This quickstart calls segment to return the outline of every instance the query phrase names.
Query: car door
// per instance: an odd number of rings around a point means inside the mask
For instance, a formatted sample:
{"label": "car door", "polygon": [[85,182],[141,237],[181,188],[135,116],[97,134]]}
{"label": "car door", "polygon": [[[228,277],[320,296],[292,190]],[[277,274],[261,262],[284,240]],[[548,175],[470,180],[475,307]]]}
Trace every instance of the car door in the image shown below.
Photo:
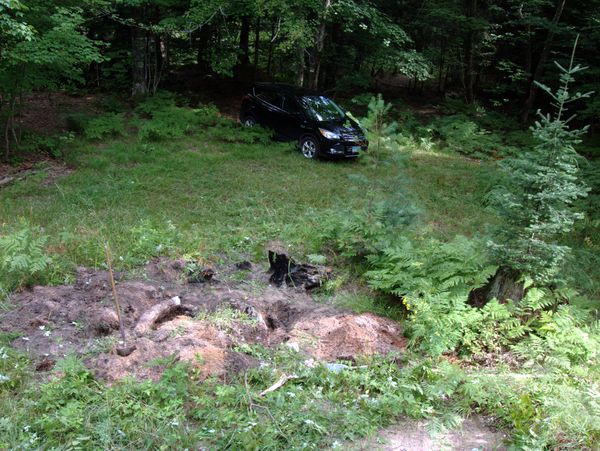
{"label": "car door", "polygon": [[279,116],[280,127],[284,136],[288,139],[293,140],[299,139],[302,132],[302,125],[306,120],[304,114],[293,95],[282,95],[282,102],[281,113]]}
{"label": "car door", "polygon": [[258,121],[263,127],[273,129],[277,134],[281,134],[280,125],[280,120],[279,116],[282,111],[281,109],[282,99],[280,94],[271,90],[265,90],[255,95],[261,105],[258,109]]}

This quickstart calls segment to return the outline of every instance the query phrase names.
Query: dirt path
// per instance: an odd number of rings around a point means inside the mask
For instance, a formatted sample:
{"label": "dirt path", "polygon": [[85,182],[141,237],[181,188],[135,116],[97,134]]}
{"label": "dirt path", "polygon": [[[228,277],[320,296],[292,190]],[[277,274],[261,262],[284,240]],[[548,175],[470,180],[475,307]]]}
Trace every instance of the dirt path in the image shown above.
{"label": "dirt path", "polygon": [[472,417],[465,420],[460,427],[448,431],[442,434],[432,434],[428,432],[428,422],[421,421],[406,420],[379,432],[377,436],[348,447],[355,451],[432,451],[436,450],[479,451],[505,450],[507,449],[503,442],[507,435],[500,431],[496,431],[486,424],[482,417]]}

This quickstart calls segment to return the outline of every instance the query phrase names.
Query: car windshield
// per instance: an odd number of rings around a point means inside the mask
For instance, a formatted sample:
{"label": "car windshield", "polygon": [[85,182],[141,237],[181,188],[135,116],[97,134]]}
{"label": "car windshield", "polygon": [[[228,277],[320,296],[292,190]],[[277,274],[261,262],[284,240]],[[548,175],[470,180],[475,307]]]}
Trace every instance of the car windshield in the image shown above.
{"label": "car windshield", "polygon": [[344,111],[334,102],[330,99],[324,96],[302,96],[300,99],[308,114],[313,119],[320,122],[333,120],[344,119],[345,115]]}

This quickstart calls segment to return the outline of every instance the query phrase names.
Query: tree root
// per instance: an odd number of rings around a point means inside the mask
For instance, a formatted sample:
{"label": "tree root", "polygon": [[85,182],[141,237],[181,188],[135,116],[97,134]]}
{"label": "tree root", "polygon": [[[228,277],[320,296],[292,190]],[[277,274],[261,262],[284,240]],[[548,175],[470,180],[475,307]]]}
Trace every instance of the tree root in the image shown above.
{"label": "tree root", "polygon": [[187,305],[182,305],[179,296],[176,296],[168,300],[157,304],[146,311],[139,319],[133,331],[138,335],[143,335],[150,331],[158,323],[178,314],[193,314],[194,310],[194,307]]}

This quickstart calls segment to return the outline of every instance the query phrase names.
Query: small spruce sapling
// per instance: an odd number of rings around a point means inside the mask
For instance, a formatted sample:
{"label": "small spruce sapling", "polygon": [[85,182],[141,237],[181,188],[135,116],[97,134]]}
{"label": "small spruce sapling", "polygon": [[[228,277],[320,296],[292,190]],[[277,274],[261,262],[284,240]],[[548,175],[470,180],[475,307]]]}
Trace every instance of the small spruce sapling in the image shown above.
{"label": "small spruce sapling", "polygon": [[573,208],[574,200],[587,196],[587,189],[578,177],[578,155],[574,148],[587,129],[569,130],[569,124],[575,116],[565,118],[567,105],[591,94],[570,93],[569,88],[576,74],[586,68],[574,64],[576,41],[568,69],[556,63],[561,73],[559,89],[554,93],[547,85],[539,84],[540,88],[551,96],[557,111],[555,115],[538,113],[539,119],[532,128],[532,132],[538,143],[531,151],[504,160],[501,165],[507,181],[490,194],[490,204],[503,218],[503,224],[496,229],[489,246],[500,268],[494,279],[490,283],[486,301],[495,297],[502,301],[507,298],[502,294],[520,292],[513,287],[524,276],[528,276],[538,283],[544,284],[555,283],[563,263],[570,250],[567,246],[560,244],[559,238],[572,231],[575,222],[583,216]]}
{"label": "small spruce sapling", "polygon": [[386,104],[380,93],[377,97],[372,97],[368,105],[368,116],[362,120],[361,124],[366,128],[369,141],[369,151],[367,155],[372,162],[376,165],[385,156],[391,154],[398,146],[398,137],[397,133],[398,125],[395,121],[388,122],[389,113],[392,106],[389,102]]}

